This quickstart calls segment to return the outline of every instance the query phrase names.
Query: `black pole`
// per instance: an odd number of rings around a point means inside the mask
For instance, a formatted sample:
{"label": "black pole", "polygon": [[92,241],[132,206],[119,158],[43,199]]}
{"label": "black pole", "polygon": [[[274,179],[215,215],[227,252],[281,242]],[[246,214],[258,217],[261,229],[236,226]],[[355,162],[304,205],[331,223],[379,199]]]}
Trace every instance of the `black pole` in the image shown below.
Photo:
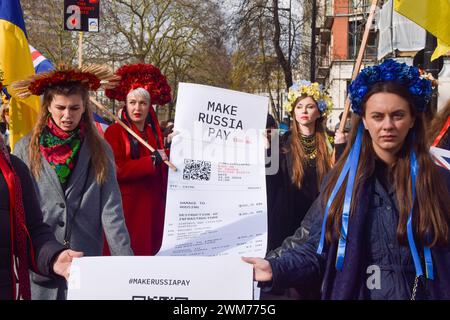
{"label": "black pole", "polygon": [[317,9],[317,5],[316,0],[312,0],[312,7],[311,28],[311,53],[310,74],[310,82],[314,82],[316,78],[316,47],[316,25]]}
{"label": "black pole", "polygon": [[[439,68],[439,58],[431,62],[431,57],[433,53],[437,46],[437,40],[435,36],[428,32],[426,32],[426,42],[424,50],[423,63],[423,68],[427,73],[431,73],[436,80],[438,78]],[[434,116],[437,111],[437,87],[433,91],[432,99],[430,105],[429,111],[427,111],[427,116],[430,120]]]}
{"label": "black pole", "polygon": [[289,66],[292,66],[292,44],[292,39],[291,41],[292,35],[291,29],[292,21],[292,0],[290,0],[289,3],[289,23],[288,42],[288,60]]}

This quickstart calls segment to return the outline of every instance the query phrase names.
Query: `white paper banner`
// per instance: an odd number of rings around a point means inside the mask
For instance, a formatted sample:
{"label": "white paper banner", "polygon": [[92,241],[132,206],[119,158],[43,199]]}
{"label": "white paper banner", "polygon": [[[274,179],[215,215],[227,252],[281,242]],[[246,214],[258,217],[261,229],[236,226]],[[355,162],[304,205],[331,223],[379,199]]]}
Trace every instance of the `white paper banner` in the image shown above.
{"label": "white paper banner", "polygon": [[85,257],[74,260],[71,267],[67,299],[72,300],[206,300],[251,300],[253,292],[253,270],[251,265],[244,262],[239,257],[145,257],[141,256],[127,257],[112,256],[114,257]]}

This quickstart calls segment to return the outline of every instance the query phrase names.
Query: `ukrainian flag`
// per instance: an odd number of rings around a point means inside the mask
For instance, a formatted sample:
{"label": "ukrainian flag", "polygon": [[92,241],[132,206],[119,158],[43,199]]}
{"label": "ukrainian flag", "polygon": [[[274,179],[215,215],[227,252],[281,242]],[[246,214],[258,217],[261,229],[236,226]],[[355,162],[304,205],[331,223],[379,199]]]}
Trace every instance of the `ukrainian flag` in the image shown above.
{"label": "ukrainian flag", "polygon": [[436,37],[438,41],[438,45],[431,58],[433,60],[450,51],[450,0],[395,0],[394,5],[395,10],[402,15],[418,24]]}
{"label": "ukrainian flag", "polygon": [[[35,72],[28,43],[21,5],[19,0],[0,0],[0,67],[4,72],[4,85],[8,86],[14,81],[24,79],[34,74]],[[10,143],[12,149],[15,143],[30,132],[37,120],[40,107],[39,97],[31,96],[29,98],[20,100],[12,97],[10,103]]]}

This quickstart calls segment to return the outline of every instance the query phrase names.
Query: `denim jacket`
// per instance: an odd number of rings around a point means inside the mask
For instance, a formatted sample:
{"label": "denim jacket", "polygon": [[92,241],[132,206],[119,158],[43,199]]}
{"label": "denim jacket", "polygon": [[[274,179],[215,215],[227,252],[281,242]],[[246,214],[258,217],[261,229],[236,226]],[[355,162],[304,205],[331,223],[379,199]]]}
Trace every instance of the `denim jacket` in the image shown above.
{"label": "denim jacket", "polygon": [[[400,245],[397,241],[396,230],[398,223],[398,214],[395,196],[395,190],[380,177],[384,175],[375,174],[370,183],[370,188],[364,191],[371,192],[357,209],[366,217],[358,240],[349,233],[349,241],[359,241],[361,249],[357,263],[362,265],[355,268],[359,271],[352,276],[357,278],[357,285],[349,291],[356,292],[349,298],[360,299],[407,299],[411,297],[415,276],[415,271],[409,247]],[[326,274],[332,275],[326,285],[327,291],[333,291],[336,285],[334,281],[340,271],[330,270],[330,265],[326,260],[334,260],[335,252],[326,252],[321,255],[316,254],[320,236],[324,209],[319,196],[312,206],[305,219],[310,225],[310,233],[304,232],[306,227],[302,226],[303,232],[296,232],[304,238],[291,237],[288,244],[284,243],[282,248],[271,254],[269,260],[273,273],[272,289],[277,289],[289,287],[303,288],[307,290],[318,290],[316,283],[322,283]],[[428,285],[421,281],[416,299],[433,298],[443,298],[428,293]],[[439,251],[440,257],[439,261],[443,261],[450,266],[450,251],[448,247]],[[339,298],[339,294],[331,293],[327,298]],[[450,175],[448,171],[443,172],[450,184]],[[442,278],[448,279],[448,271]]]}

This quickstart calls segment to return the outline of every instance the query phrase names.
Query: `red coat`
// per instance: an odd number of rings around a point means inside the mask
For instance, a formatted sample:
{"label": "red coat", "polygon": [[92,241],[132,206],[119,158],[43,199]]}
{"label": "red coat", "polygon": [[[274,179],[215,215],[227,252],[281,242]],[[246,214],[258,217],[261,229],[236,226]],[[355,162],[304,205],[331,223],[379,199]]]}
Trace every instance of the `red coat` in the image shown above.
{"label": "red coat", "polygon": [[[167,185],[167,166],[163,163],[155,167],[152,160],[150,151],[139,142],[139,147],[140,159],[131,159],[130,145],[130,141],[126,132],[119,124],[113,124],[107,128],[104,136],[111,146],[115,157],[117,172],[117,176],[121,192],[125,219],[131,241],[131,246],[135,255],[153,255],[157,253],[161,246],[164,223],[165,202]],[[153,148],[157,149],[156,138],[150,126],[146,125],[146,133],[148,138],[148,142]],[[140,133],[134,131],[142,137]]]}

